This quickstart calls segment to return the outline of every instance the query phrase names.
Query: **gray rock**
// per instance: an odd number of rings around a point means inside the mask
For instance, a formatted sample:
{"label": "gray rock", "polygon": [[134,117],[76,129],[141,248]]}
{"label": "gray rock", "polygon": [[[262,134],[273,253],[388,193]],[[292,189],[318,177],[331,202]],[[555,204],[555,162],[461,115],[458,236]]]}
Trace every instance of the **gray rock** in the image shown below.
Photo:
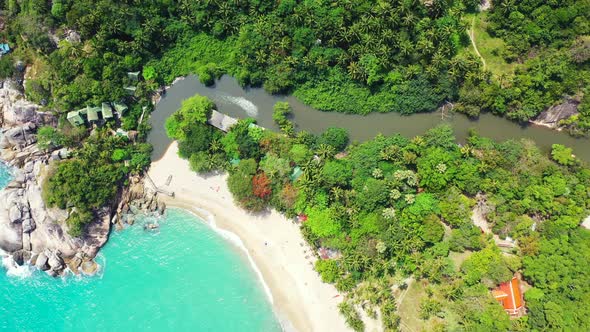
{"label": "gray rock", "polygon": [[59,150],[58,151],[58,152],[60,159],[67,159],[69,156],[69,152],[67,148],[63,148]]}
{"label": "gray rock", "polygon": [[158,213],[161,215],[163,215],[165,211],[166,207],[166,204],[164,202],[160,202],[159,204]]}
{"label": "gray rock", "polygon": [[61,160],[61,158],[59,154],[59,151],[56,150],[51,153],[50,158],[52,160],[57,161]]}
{"label": "gray rock", "polygon": [[48,257],[46,256],[44,252],[41,252],[37,257],[35,264],[35,266],[39,269],[43,271],[45,271],[49,269],[48,261]]}
{"label": "gray rock", "polygon": [[52,252],[48,259],[48,264],[53,271],[60,271],[64,269],[65,267],[64,263],[65,264],[63,260],[59,254],[55,252]]}
{"label": "gray rock", "polygon": [[36,229],[36,224],[33,219],[29,217],[29,218],[23,220],[22,226],[23,232],[28,233],[30,233]]}
{"label": "gray rock", "polygon": [[11,128],[5,131],[0,142],[0,148],[9,148],[15,146],[19,148],[22,148],[35,142],[36,142],[35,134],[36,128],[34,124],[29,122],[23,125],[16,127]]}
{"label": "gray rock", "polygon": [[153,200],[152,200],[149,206],[149,211],[152,212],[156,211],[158,207],[158,204],[156,199],[155,199]]}
{"label": "gray rock", "polygon": [[31,258],[30,262],[33,267],[34,265],[35,267],[36,263],[38,257],[38,254],[32,253],[31,254]]}
{"label": "gray rock", "polygon": [[24,165],[23,170],[26,173],[33,173],[35,164],[34,162],[29,162]]}
{"label": "gray rock", "polygon": [[9,209],[8,213],[9,221],[12,223],[18,223],[22,221],[22,216],[20,208],[17,204],[18,203],[14,203]]}
{"label": "gray rock", "polygon": [[20,183],[22,183],[21,184],[26,182],[26,178],[24,174],[19,172],[19,173],[15,175],[15,177],[13,181]]}
{"label": "gray rock", "polygon": [[20,250],[18,251],[17,251],[12,254],[12,258],[13,258],[17,265],[22,266],[24,263],[25,262],[23,252],[24,251]]}
{"label": "gray rock", "polygon": [[71,30],[67,32],[65,39],[74,44],[79,43],[80,43],[81,39],[79,33],[73,30]]}
{"label": "gray rock", "polygon": [[559,122],[572,116],[578,114],[578,105],[581,103],[577,100],[573,99],[566,99],[563,103],[550,107],[546,110],[542,112],[532,121],[534,124],[546,126],[552,128],[556,128],[559,126]]}
{"label": "gray rock", "polygon": [[24,250],[22,251],[23,255],[24,262],[30,262],[30,261],[32,258],[32,254],[31,252],[27,250]]}

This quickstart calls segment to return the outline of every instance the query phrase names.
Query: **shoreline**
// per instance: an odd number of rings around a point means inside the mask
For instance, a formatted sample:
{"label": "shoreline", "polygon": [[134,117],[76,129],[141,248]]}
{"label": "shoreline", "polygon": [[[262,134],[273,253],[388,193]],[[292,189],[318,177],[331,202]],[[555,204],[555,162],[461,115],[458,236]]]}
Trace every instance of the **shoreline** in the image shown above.
{"label": "shoreline", "polygon": [[181,210],[190,214],[201,221],[219,235],[238,249],[245,255],[248,260],[248,262],[253,269],[263,288],[271,305],[274,304],[274,299],[271,291],[260,270],[249,253],[248,250],[239,236],[231,231],[221,228],[218,226],[212,213],[204,209],[197,208],[190,205],[186,202],[177,202],[169,199],[170,208]]}
{"label": "shoreline", "polygon": [[[237,236],[255,266],[261,281],[270,290],[271,304],[279,322],[285,331],[350,331],[343,317],[339,312],[337,306],[343,298],[333,285],[323,283],[319,275],[313,268],[315,258],[302,236],[298,226],[274,210],[259,214],[250,214],[235,204],[226,184],[227,174],[202,176],[190,170],[188,162],[177,155],[177,145],[175,141],[170,145],[161,159],[153,162],[149,171],[149,175],[157,186],[175,192],[175,197],[159,196],[168,206],[185,209],[207,222],[218,233],[230,232]],[[173,175],[169,186],[164,186],[169,175]]]}

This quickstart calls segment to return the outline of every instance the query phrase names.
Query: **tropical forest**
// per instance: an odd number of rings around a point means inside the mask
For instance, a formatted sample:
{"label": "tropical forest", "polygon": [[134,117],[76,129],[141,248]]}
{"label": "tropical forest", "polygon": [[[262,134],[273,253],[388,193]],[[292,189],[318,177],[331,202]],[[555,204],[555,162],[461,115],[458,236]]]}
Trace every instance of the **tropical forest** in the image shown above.
{"label": "tropical forest", "polygon": [[[0,81],[14,81],[26,98],[57,118],[56,124],[36,129],[37,147],[48,152],[67,147],[70,157],[50,164],[42,188],[45,205],[70,211],[65,224],[69,235],[83,238],[101,208],[112,203],[133,178],[145,175],[151,166],[150,114],[176,78],[197,74],[200,83],[213,87],[223,75],[234,77],[243,89],[261,89],[274,96],[292,96],[316,110],[361,115],[395,112],[406,116],[443,110],[475,121],[486,113],[526,127],[551,110],[572,108],[567,117],[556,119],[551,128],[582,140],[590,136],[590,1],[490,0],[169,0],[0,0],[0,42],[11,49],[0,56]],[[227,185],[235,203],[254,216],[275,209],[299,225],[306,243],[319,255],[312,267],[324,283],[332,284],[343,298],[337,308],[352,331],[367,331],[366,318],[378,320],[382,331],[590,331],[590,231],[580,225],[590,214],[590,166],[567,145],[555,143],[545,150],[528,139],[493,140],[472,130],[461,140],[450,123],[443,122],[414,137],[372,132],[370,140],[355,140],[335,122],[319,134],[295,124],[291,104],[280,100],[267,110],[279,130],[259,126],[254,118],[244,116],[229,128],[212,125],[212,112],[224,112],[212,99],[196,94],[189,98],[161,125],[178,146],[178,153],[199,176],[227,173]],[[120,108],[121,116],[90,124],[72,122],[70,112],[107,104]],[[496,297],[499,285],[518,280],[524,306],[519,314],[508,314]]]}

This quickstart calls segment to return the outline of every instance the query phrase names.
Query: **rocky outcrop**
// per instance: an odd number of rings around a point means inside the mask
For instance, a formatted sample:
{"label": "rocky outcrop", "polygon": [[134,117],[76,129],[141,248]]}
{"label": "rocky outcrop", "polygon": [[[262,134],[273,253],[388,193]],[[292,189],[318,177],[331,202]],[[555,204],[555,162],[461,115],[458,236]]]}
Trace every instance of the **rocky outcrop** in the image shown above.
{"label": "rocky outcrop", "polygon": [[155,191],[144,186],[144,183],[140,177],[134,177],[130,179],[131,185],[124,190],[119,201],[116,215],[112,218],[112,223],[116,225],[118,230],[119,229],[123,228],[123,224],[132,225],[135,223],[136,217],[138,215],[147,215],[160,216],[164,214],[166,207],[165,203],[159,200],[158,195]]}
{"label": "rocky outcrop", "polygon": [[40,269],[46,271],[51,275],[60,275],[66,267],[65,259],[80,257],[80,263],[91,260],[107,241],[110,228],[111,208],[106,206],[96,212],[96,218],[87,227],[84,237],[73,237],[69,235],[65,221],[69,215],[68,211],[45,206],[42,196],[41,185],[50,162],[67,158],[69,153],[66,149],[50,152],[40,150],[36,144],[36,129],[42,125],[51,124],[54,120],[52,116],[38,111],[39,107],[23,100],[19,92],[5,85],[0,91],[0,116],[3,134],[0,140],[0,156],[4,161],[13,166],[14,179],[0,193],[0,249],[12,253],[17,263],[29,261]]}
{"label": "rocky outcrop", "polygon": [[580,102],[576,99],[566,99],[563,103],[550,107],[546,110],[541,113],[533,120],[531,122],[535,124],[545,126],[553,129],[557,129],[559,127],[560,121],[567,119],[579,113],[577,109]]}
{"label": "rocky outcrop", "polygon": [[50,112],[39,112],[40,106],[25,100],[24,97],[13,82],[9,81],[4,81],[0,89],[0,127],[5,128],[10,128],[22,125],[28,123],[32,123],[38,126],[46,124],[56,124],[56,119]]}
{"label": "rocky outcrop", "polygon": [[[0,191],[0,249],[9,252],[25,251],[29,256],[33,253],[38,253],[36,264],[40,269],[48,264],[52,275],[61,273],[65,267],[62,259],[80,254],[84,257],[94,257],[107,240],[110,227],[110,208],[104,208],[98,211],[96,219],[87,228],[86,234],[80,238],[70,237],[65,221],[69,215],[67,211],[55,208],[48,208],[43,201],[40,186],[43,180],[44,169],[48,167],[46,157],[28,161],[23,168],[15,170],[15,178],[4,190]],[[45,258],[50,260],[44,263]]]}

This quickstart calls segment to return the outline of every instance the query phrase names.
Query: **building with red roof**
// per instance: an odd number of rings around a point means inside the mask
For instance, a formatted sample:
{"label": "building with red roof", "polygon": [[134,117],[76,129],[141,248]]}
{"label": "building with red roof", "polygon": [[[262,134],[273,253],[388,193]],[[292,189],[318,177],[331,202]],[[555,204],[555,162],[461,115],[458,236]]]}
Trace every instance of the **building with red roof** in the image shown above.
{"label": "building with red roof", "polygon": [[524,306],[524,301],[520,286],[519,280],[514,276],[510,281],[502,283],[496,288],[492,290],[492,294],[497,301],[502,305],[504,309],[510,316],[519,317],[526,313]]}

